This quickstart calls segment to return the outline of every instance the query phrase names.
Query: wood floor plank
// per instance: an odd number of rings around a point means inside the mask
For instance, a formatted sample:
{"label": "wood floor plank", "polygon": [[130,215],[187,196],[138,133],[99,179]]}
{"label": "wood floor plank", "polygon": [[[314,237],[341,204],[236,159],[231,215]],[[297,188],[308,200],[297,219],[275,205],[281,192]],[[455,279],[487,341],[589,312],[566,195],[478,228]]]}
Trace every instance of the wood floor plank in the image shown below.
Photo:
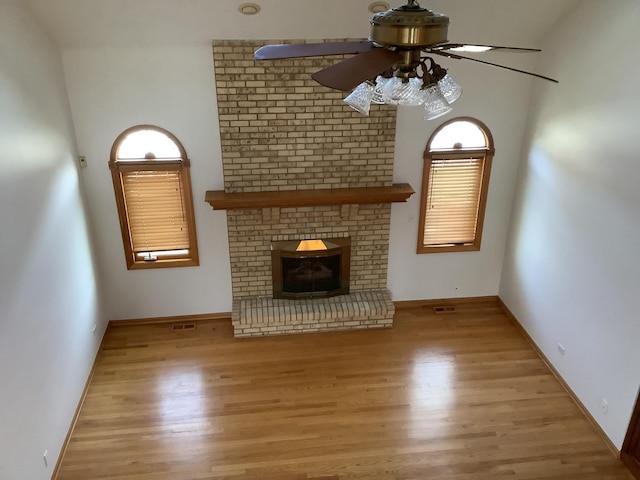
{"label": "wood floor plank", "polygon": [[394,329],[339,332],[235,340],[229,323],[198,321],[195,331],[172,331],[170,324],[121,326],[110,329],[84,403],[59,470],[58,480],[202,480],[490,480],[633,480],[621,462],[614,457],[555,378],[494,301],[461,304],[454,313],[435,314],[431,308],[419,307],[398,310]]}

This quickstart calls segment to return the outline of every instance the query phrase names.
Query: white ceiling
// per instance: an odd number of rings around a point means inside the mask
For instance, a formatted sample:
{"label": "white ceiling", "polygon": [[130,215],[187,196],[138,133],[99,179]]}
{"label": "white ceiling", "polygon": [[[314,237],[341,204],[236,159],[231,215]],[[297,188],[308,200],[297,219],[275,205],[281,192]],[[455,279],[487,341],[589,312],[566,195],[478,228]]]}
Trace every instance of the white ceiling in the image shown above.
{"label": "white ceiling", "polygon": [[[243,1],[239,0],[22,0],[27,3],[61,48],[128,46],[149,46],[207,44],[216,39],[310,39],[367,37],[369,33],[369,4],[374,0],[256,0],[263,7],[259,15],[245,16],[236,10]],[[580,0],[423,0],[422,6],[448,15],[451,19],[449,40],[459,42],[536,47],[549,29],[564,15],[578,4]],[[399,6],[402,0],[391,1],[392,6]]]}

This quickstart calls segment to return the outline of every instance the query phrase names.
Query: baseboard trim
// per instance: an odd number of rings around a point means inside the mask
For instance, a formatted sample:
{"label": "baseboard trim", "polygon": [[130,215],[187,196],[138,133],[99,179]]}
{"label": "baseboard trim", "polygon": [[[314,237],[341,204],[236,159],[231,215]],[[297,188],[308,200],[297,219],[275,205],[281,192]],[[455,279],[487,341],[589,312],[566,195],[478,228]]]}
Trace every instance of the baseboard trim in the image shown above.
{"label": "baseboard trim", "polygon": [[74,430],[87,395],[89,387],[91,383],[101,356],[102,354],[104,343],[110,328],[108,323],[95,356],[92,367],[86,381],[68,431],[64,441],[59,455],[51,476],[51,480],[56,480],[58,476],[60,468],[64,459],[72,434]]}
{"label": "baseboard trim", "polygon": [[471,297],[451,298],[420,300],[396,301],[393,302],[396,309],[406,309],[426,307],[430,308],[435,306],[459,304],[469,304],[489,302],[499,302],[499,296],[483,296],[481,297]]}
{"label": "baseboard trim", "polygon": [[131,326],[155,324],[160,324],[186,322],[211,321],[231,321],[231,312],[225,312],[221,313],[213,313],[205,314],[187,315],[160,317],[154,317],[134,319],[116,320],[109,321],[109,326],[112,327]]}
{"label": "baseboard trim", "polygon": [[615,457],[620,458],[621,453],[579,398],[546,356],[539,347],[520,322],[501,299],[498,296],[498,302],[503,311],[513,324],[520,332],[530,344],[547,367],[569,395],[588,421],[593,427]]}

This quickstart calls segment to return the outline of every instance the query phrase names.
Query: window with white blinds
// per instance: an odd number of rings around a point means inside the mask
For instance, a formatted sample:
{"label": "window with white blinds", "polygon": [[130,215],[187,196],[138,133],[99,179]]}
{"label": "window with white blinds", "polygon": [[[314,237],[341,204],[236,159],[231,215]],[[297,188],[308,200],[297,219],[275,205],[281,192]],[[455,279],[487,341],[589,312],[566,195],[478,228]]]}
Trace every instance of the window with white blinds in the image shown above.
{"label": "window with white blinds", "polygon": [[198,265],[198,260],[189,172],[189,163],[183,148],[174,136],[158,127],[141,126],[125,131],[114,144],[110,163],[119,213],[127,266],[131,269]]}
{"label": "window with white blinds", "polygon": [[492,154],[491,136],[485,126],[476,120],[470,119],[456,119],[446,123],[437,130],[429,141],[425,154],[419,237],[418,242],[418,253],[429,253],[453,251],[479,250]]}

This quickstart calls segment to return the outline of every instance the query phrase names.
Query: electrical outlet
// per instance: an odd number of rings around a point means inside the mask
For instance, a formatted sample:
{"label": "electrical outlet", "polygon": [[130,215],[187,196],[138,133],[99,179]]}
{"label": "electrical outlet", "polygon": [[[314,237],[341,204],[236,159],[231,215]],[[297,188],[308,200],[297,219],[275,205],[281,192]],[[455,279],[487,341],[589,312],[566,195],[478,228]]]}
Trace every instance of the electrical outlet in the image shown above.
{"label": "electrical outlet", "polygon": [[89,165],[87,165],[86,157],[84,156],[79,156],[78,159],[79,164],[81,168],[85,168]]}
{"label": "electrical outlet", "polygon": [[45,467],[48,467],[48,460],[47,458],[48,450],[45,450],[43,454],[43,459]]}
{"label": "electrical outlet", "polygon": [[557,346],[559,353],[564,356],[566,353],[566,348],[560,343],[558,343]]}
{"label": "electrical outlet", "polygon": [[601,402],[601,409],[603,414],[606,415],[607,415],[609,406],[607,400],[603,398]]}

